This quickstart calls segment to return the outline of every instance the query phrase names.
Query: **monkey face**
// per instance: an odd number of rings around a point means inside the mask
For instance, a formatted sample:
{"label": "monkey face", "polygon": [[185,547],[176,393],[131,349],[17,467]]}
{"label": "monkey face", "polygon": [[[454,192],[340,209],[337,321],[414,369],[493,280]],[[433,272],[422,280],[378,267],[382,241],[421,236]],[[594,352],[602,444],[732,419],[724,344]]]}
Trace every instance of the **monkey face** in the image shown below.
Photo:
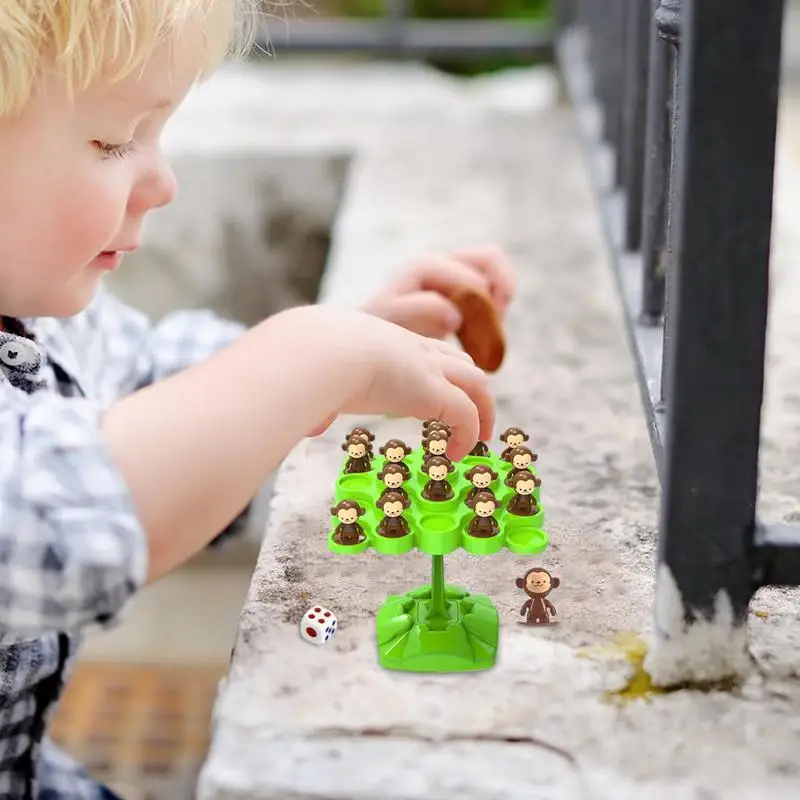
{"label": "monkey face", "polygon": [[534,571],[528,575],[525,588],[528,593],[544,595],[548,593],[551,589],[551,577],[545,572]]}
{"label": "monkey face", "polygon": [[522,445],[524,441],[524,437],[523,434],[518,434],[510,434],[506,439],[506,444],[510,447],[514,448]]}
{"label": "monkey face", "polygon": [[396,489],[402,486],[403,482],[403,476],[399,473],[387,473],[384,477],[384,483],[387,487],[392,489]]}
{"label": "monkey face", "polygon": [[495,510],[495,504],[490,501],[483,501],[475,504],[474,506],[474,510],[477,515],[484,518],[492,516]]}
{"label": "monkey face", "polygon": [[443,480],[447,477],[448,471],[447,467],[443,465],[432,465],[429,469],[429,477],[434,480]]}
{"label": "monkey face", "polygon": [[386,460],[392,463],[397,463],[403,460],[404,454],[403,450],[399,448],[388,448],[385,453]]}
{"label": "monkey face", "polygon": [[348,454],[351,458],[363,458],[366,454],[366,446],[362,443],[354,443],[349,445],[347,450]]}
{"label": "monkey face", "polygon": [[533,479],[517,480],[514,487],[517,494],[522,495],[530,495],[534,490],[535,484]]}
{"label": "monkey face", "polygon": [[522,453],[514,456],[512,460],[513,466],[517,469],[524,469],[528,468],[531,463],[531,457],[526,453]]}
{"label": "monkey face", "polygon": [[428,451],[433,455],[442,455],[446,452],[447,446],[447,442],[444,440],[434,439],[429,442]]}
{"label": "monkey face", "polygon": [[359,516],[357,510],[352,508],[342,508],[337,513],[337,519],[344,524],[352,524],[356,522]]}
{"label": "monkey face", "polygon": [[491,475],[487,472],[480,472],[473,475],[472,482],[473,486],[479,489],[485,489],[490,485],[491,481]]}
{"label": "monkey face", "polygon": [[388,517],[395,518],[400,516],[403,514],[404,508],[402,502],[397,501],[393,502],[386,502],[383,506],[383,512]]}

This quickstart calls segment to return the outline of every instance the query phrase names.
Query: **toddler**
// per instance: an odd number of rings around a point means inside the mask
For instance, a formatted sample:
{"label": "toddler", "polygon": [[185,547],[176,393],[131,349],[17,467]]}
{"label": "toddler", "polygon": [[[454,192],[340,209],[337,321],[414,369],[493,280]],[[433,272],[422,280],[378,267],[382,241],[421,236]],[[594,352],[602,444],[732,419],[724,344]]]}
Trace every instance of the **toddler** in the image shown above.
{"label": "toddler", "polygon": [[458,311],[445,299],[450,290],[468,285],[489,292],[503,311],[513,296],[513,274],[502,254],[490,248],[421,259],[404,271],[360,312],[312,306],[281,312],[248,330],[204,312],[175,312],[152,327],[144,316],[102,291],[102,279],[139,245],[145,213],[170,201],[176,185],[159,146],[160,131],[195,82],[208,74],[226,52],[243,51],[250,29],[231,0],[0,0],[0,797],[89,800],[115,797],[46,740],[46,726],[61,692],[82,633],[91,625],[110,625],[135,591],[191,558],[244,510],[262,483],[303,436],[320,433],[340,412],[441,418],[453,427],[452,458],[464,457],[478,439],[490,438],[495,414],[484,375],[463,352],[440,340],[459,327]]}

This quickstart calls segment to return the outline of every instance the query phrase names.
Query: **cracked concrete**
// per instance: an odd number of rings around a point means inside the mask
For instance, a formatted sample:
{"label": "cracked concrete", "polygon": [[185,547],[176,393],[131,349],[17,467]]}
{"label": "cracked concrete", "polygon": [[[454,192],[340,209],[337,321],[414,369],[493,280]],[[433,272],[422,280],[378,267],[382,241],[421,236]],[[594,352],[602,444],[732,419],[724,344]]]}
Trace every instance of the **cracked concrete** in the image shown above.
{"label": "cracked concrete", "polygon": [[[622,650],[583,659],[584,650],[627,630],[650,631],[658,487],[600,229],[569,108],[499,103],[431,76],[431,95],[417,96],[419,115],[406,93],[402,126],[393,112],[374,107],[369,126],[354,112],[350,145],[356,151],[335,236],[324,295],[329,302],[355,303],[405,260],[425,250],[492,240],[505,246],[520,268],[520,294],[509,315],[510,348],[507,363],[492,380],[501,426],[519,425],[530,432],[537,452],[551,546],[541,557],[449,555],[445,560],[447,581],[492,596],[502,619],[498,663],[492,671],[467,675],[417,675],[384,671],[376,663],[374,615],[386,595],[427,582],[430,559],[422,555],[335,557],[326,547],[327,507],[342,455],[338,445],[345,427],[361,422],[374,430],[379,441],[395,435],[416,443],[419,425],[405,420],[344,419],[322,437],[304,442],[291,454],[278,475],[268,529],[241,619],[230,675],[220,688],[211,750],[199,782],[201,800],[296,798],[327,800],[622,800],[648,798],[708,800],[733,796],[796,798],[800,792],[800,639],[794,590],[763,590],[756,599],[748,631],[758,670],[732,692],[679,691],[621,705],[608,702],[605,693],[623,687],[632,669]],[[762,513],[771,519],[783,519],[797,510],[800,374],[798,364],[800,273],[791,268],[797,236],[788,223],[800,200],[789,135],[781,143],[776,220],[776,278],[765,424]],[[523,598],[513,579],[533,563],[549,567],[564,583],[552,595],[561,624],[542,631],[516,624]],[[297,621],[312,602],[330,606],[340,618],[340,633],[324,648],[309,647],[297,634]],[[338,147],[346,142],[346,122],[329,107],[332,136]],[[366,85],[379,96],[377,75],[364,68],[364,83],[350,72],[353,94]],[[302,130],[296,137],[318,148],[323,132]],[[314,117],[300,102],[288,119]],[[254,138],[261,122],[252,121],[247,136]]]}

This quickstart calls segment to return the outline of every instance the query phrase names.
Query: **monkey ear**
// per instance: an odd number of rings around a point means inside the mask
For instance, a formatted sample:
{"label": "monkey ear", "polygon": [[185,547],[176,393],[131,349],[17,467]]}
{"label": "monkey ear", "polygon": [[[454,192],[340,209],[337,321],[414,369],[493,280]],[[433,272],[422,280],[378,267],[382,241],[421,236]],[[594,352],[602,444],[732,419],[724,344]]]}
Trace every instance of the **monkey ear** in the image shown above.
{"label": "monkey ear", "polygon": [[524,579],[519,577],[515,579],[515,584],[517,588],[523,588],[525,584]]}
{"label": "monkey ear", "polygon": [[527,433],[524,433],[523,436],[523,441],[528,441],[530,437],[529,436]]}
{"label": "monkey ear", "polygon": [[560,584],[560,579],[557,577],[552,577],[551,580],[551,584],[552,588],[558,588]]}
{"label": "monkey ear", "polygon": [[348,445],[346,441],[343,445],[342,443],[342,449],[343,451],[347,451],[348,447]]}
{"label": "monkey ear", "polygon": [[330,508],[330,512],[332,516],[336,516],[337,515],[337,511],[336,506],[331,506]]}

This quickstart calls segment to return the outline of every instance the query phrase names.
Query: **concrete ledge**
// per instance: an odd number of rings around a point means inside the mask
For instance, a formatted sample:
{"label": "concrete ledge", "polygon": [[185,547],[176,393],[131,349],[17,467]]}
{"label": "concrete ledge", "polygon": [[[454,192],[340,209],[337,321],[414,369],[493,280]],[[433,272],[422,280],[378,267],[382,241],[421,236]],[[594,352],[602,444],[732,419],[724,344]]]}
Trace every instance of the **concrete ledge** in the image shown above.
{"label": "concrete ledge", "polygon": [[[686,690],[619,707],[606,702],[603,692],[623,686],[632,668],[623,651],[613,649],[581,659],[585,647],[608,641],[621,630],[650,631],[657,490],[651,456],[596,214],[568,108],[536,113],[476,101],[440,101],[439,111],[406,109],[403,126],[393,117],[356,152],[337,226],[324,299],[355,304],[404,261],[426,250],[492,240],[506,247],[520,269],[520,293],[508,320],[511,344],[507,365],[492,380],[502,426],[517,424],[529,430],[538,452],[551,546],[541,558],[447,556],[447,580],[492,596],[502,618],[499,662],[492,671],[470,675],[417,675],[385,672],[375,663],[374,614],[386,595],[427,581],[428,557],[334,556],[326,548],[327,507],[340,462],[342,432],[356,422],[372,427],[379,441],[395,435],[417,442],[417,423],[372,419],[342,420],[323,437],[300,444],[279,473],[267,533],[242,616],[230,675],[221,687],[214,718],[214,739],[198,788],[200,800],[307,798],[331,800],[491,800],[495,798],[639,800],[643,796],[675,800],[739,796],[797,797],[800,691],[794,679],[800,656],[791,592],[762,592],[749,629],[760,670],[737,692],[704,693]],[[553,597],[561,625],[542,632],[515,625],[522,599],[513,578],[533,564],[547,566],[564,581]],[[790,293],[778,305],[776,357],[787,362],[796,351],[798,279],[785,270],[786,249],[777,270]],[[315,649],[300,641],[296,626],[308,605],[320,602],[336,610],[342,629],[327,647]],[[772,512],[796,502],[797,471],[768,437],[766,460],[773,477],[787,468],[787,477],[764,495]],[[766,423],[770,438],[797,426],[798,412],[782,409]],[[797,397],[800,377],[785,367],[778,385]]]}

